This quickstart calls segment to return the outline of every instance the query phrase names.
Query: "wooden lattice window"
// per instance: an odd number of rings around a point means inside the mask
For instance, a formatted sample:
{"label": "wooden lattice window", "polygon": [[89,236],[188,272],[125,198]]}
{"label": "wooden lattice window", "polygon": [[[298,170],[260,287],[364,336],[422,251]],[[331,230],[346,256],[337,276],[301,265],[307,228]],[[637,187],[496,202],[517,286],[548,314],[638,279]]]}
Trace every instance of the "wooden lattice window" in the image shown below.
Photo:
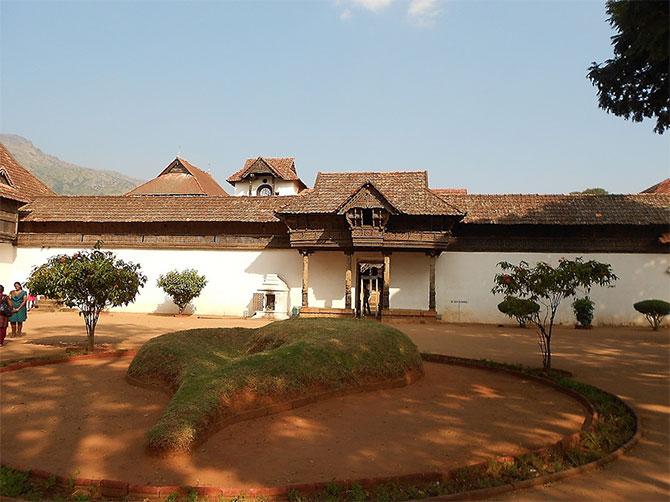
{"label": "wooden lattice window", "polygon": [[388,218],[388,214],[387,211],[381,208],[372,208],[372,226],[376,228],[380,228],[384,227]]}
{"label": "wooden lattice window", "polygon": [[371,227],[379,229],[383,228],[388,220],[388,212],[382,208],[361,208],[357,207],[350,209],[347,213],[347,218],[351,227]]}
{"label": "wooden lattice window", "polygon": [[359,227],[363,225],[363,208],[354,208],[349,211],[349,222],[352,227]]}

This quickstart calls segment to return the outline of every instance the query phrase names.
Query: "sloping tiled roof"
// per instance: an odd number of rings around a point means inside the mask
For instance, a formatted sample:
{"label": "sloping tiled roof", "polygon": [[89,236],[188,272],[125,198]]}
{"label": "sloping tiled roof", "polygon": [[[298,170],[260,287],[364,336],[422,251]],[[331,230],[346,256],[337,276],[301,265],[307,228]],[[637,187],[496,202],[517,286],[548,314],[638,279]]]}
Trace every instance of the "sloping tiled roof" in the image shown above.
{"label": "sloping tiled roof", "polygon": [[268,197],[233,197],[229,196],[193,197],[174,196],[154,197],[100,196],[59,196],[38,198],[21,208],[22,221],[35,222],[186,222],[193,221],[216,222],[274,222],[278,221],[274,214],[275,210],[296,196]]}
{"label": "sloping tiled roof", "polygon": [[434,189],[431,189],[431,191],[439,196],[446,195],[465,195],[468,193],[467,188],[438,188]]}
{"label": "sloping tiled roof", "polygon": [[666,194],[670,194],[670,178],[666,178],[666,179],[642,191],[641,193],[647,193]]}
{"label": "sloping tiled roof", "polygon": [[276,177],[286,181],[298,181],[304,186],[297,173],[295,166],[294,158],[290,157],[258,157],[256,158],[250,158],[246,160],[242,168],[227,178],[227,182],[234,183],[240,181],[244,178],[248,171],[259,159],[265,162],[273,172]]}
{"label": "sloping tiled roof", "polygon": [[617,195],[588,195],[584,194],[566,195],[445,195],[441,198],[467,213],[463,223],[488,224],[534,224],[557,225],[589,225],[608,224],[641,225],[651,224],[670,225],[670,195],[652,194]]}
{"label": "sloping tiled roof", "polygon": [[315,183],[314,189],[305,191],[282,209],[280,213],[330,213],[334,212],[366,183],[371,183],[399,212],[411,215],[461,215],[460,211],[456,208],[443,200],[428,189],[427,174],[424,170],[413,172],[359,172],[337,173],[319,173]]}
{"label": "sloping tiled roof", "polygon": [[[167,222],[194,221],[229,222],[277,222],[275,213],[312,212],[334,212],[355,190],[344,190],[334,198],[336,176],[326,178],[320,180],[315,189],[304,191],[304,195],[273,197],[192,197],[174,196],[152,197],[98,196],[63,196],[39,197],[22,208],[22,221],[49,222]],[[610,224],[633,225],[670,225],[670,194],[638,194],[634,195],[445,195],[436,206],[449,214],[459,214],[454,207],[467,213],[463,222],[467,224],[484,224],[605,225]],[[375,185],[385,191],[384,196],[402,212],[413,210],[427,202],[421,199],[404,200],[403,190],[394,190],[377,179]],[[397,182],[417,182],[416,173],[401,173],[407,176],[390,176]],[[424,213],[405,213],[410,214],[443,214],[433,208]]]}
{"label": "sloping tiled roof", "polygon": [[52,190],[31,173],[20,165],[3,145],[0,142],[0,173],[9,181],[10,185],[0,182],[0,196],[21,202],[27,202],[39,196],[52,195],[56,195]]}
{"label": "sloping tiled roof", "polygon": [[[155,178],[135,188],[127,193],[128,196],[145,195],[182,195],[205,196],[223,196],[228,195],[222,187],[215,181],[211,175],[194,166],[184,159],[177,157]],[[184,169],[175,169],[175,167]]]}

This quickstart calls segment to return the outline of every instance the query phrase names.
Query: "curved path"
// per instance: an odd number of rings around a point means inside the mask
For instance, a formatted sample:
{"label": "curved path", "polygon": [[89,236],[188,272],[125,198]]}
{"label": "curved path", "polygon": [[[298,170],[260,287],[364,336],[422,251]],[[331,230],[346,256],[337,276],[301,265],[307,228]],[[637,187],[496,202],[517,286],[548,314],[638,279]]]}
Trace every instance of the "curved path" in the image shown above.
{"label": "curved path", "polygon": [[3,462],[88,478],[118,479],[139,484],[215,485],[241,488],[380,476],[449,469],[501,455],[512,454],[553,442],[579,429],[584,418],[584,407],[569,397],[535,382],[476,369],[426,363],[426,378],[407,387],[331,399],[283,413],[235,424],[216,433],[192,455],[159,459],[146,456],[143,450],[143,434],[157,419],[167,399],[162,393],[130,386],[123,379],[130,358],[88,360],[25,369],[3,374],[1,385],[2,399],[0,443]]}
{"label": "curved path", "polygon": [[[553,366],[573,372],[575,378],[615,394],[634,407],[640,418],[642,437],[638,443],[622,457],[600,469],[547,485],[497,496],[495,500],[588,500],[664,502],[670,500],[670,330],[666,329],[656,332],[646,327],[595,328],[587,331],[566,327],[558,327],[553,338]],[[503,362],[536,366],[541,362],[533,329],[466,324],[461,325],[444,323],[424,324],[397,323],[396,326],[410,336],[422,351],[435,352],[468,358],[486,358]]]}

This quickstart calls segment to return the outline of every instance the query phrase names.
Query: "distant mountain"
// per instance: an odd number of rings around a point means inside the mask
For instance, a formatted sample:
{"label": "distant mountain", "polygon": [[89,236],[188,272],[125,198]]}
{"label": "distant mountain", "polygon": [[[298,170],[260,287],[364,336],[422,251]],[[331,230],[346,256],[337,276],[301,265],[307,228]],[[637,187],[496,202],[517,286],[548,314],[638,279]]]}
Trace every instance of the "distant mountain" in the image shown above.
{"label": "distant mountain", "polygon": [[67,195],[104,195],[123,194],[143,182],[114,171],[92,169],[67,162],[43,152],[30,141],[22,136],[10,134],[0,134],[0,141],[10,152],[20,164],[36,176],[58,194]]}

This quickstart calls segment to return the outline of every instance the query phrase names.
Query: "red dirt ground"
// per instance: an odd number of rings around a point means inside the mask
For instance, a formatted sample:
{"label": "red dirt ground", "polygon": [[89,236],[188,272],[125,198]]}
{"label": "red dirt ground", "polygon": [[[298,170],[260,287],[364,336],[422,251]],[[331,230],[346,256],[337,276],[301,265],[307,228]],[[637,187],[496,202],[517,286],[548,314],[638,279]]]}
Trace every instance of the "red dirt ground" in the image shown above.
{"label": "red dirt ground", "polygon": [[333,399],[280,414],[235,424],[215,434],[190,457],[183,456],[160,459],[146,456],[143,450],[143,433],[156,421],[167,401],[166,395],[128,385],[123,379],[130,358],[85,361],[25,369],[1,375],[0,454],[3,462],[88,478],[121,479],[132,483],[210,485],[244,487],[390,475],[444,469],[547,444],[581,428],[585,410],[575,400],[539,384],[481,370],[426,363],[426,378],[408,387]]}

